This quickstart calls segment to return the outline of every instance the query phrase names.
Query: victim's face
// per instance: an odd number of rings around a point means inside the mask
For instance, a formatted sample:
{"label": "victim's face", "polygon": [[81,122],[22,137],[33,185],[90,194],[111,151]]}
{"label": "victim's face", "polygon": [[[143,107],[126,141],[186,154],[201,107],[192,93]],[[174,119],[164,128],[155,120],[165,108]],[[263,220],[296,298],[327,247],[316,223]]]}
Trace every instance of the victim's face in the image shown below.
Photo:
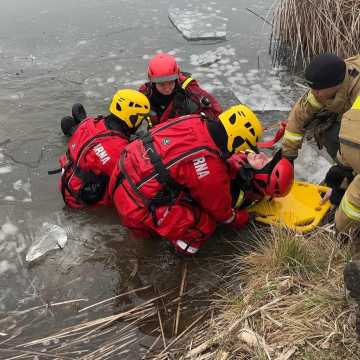
{"label": "victim's face", "polygon": [[255,169],[262,169],[271,159],[269,156],[264,153],[257,153],[259,154],[253,153],[249,153],[247,159],[248,161],[251,166]]}

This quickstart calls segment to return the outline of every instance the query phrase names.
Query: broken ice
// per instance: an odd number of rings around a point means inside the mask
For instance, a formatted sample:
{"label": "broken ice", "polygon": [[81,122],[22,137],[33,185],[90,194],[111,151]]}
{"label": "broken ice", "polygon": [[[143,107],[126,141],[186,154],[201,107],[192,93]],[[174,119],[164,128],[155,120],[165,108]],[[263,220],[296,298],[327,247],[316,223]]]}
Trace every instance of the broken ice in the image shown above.
{"label": "broken ice", "polygon": [[326,158],[315,148],[306,141],[299,152],[299,155],[295,162],[295,178],[304,181],[317,184],[324,180],[327,172],[332,165],[330,161]]}
{"label": "broken ice", "polygon": [[187,40],[208,40],[213,39],[226,40],[226,23],[227,19],[219,16],[212,12],[205,13],[200,11],[174,8],[168,10],[169,19],[173,24],[182,34]]}
{"label": "broken ice", "polygon": [[30,248],[26,256],[26,261],[30,262],[35,260],[42,256],[51,250],[59,249],[64,247],[67,241],[67,234],[64,229],[57,225],[44,222],[39,232],[35,234],[35,238],[38,239]]}

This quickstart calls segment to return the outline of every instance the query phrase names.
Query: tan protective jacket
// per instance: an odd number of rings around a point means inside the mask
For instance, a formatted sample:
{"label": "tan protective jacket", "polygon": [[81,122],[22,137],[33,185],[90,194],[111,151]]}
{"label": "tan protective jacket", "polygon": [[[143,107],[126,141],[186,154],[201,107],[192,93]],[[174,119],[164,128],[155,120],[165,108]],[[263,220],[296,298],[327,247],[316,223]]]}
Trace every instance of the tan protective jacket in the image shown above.
{"label": "tan protective jacket", "polygon": [[346,75],[341,87],[337,92],[334,98],[322,103],[321,103],[315,98],[310,89],[296,102],[288,117],[288,122],[282,142],[282,146],[283,154],[290,158],[296,158],[301,147],[306,130],[306,127],[311,123],[313,116],[321,110],[328,110],[337,113],[341,115],[350,109],[357,96],[360,92],[360,55],[358,55],[345,60],[346,66]]}
{"label": "tan protective jacket", "polygon": [[355,100],[350,110],[345,113],[342,118],[339,136],[340,148],[338,155],[339,162],[346,166],[350,166],[356,175],[347,189],[336,212],[335,219],[336,227],[338,231],[346,231],[351,230],[360,226],[360,93]]}

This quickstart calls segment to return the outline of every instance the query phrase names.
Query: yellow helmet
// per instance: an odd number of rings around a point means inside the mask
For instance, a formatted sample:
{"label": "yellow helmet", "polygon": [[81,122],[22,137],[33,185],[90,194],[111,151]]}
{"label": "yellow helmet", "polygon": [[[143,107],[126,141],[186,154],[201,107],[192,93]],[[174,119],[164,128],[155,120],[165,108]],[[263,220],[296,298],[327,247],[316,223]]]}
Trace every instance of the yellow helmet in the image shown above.
{"label": "yellow helmet", "polygon": [[146,117],[150,112],[150,104],[148,98],[142,93],[138,91],[130,89],[123,89],[117,91],[113,97],[112,101],[109,108],[110,113],[111,113],[126,123],[129,128],[137,128],[141,123],[144,117]]}
{"label": "yellow helmet", "polygon": [[229,152],[237,152],[249,149],[255,149],[257,143],[260,139],[263,131],[262,126],[256,115],[252,111],[251,109],[244,105],[240,104],[231,107],[219,115],[219,119],[224,127],[228,137],[227,144],[227,148]]}

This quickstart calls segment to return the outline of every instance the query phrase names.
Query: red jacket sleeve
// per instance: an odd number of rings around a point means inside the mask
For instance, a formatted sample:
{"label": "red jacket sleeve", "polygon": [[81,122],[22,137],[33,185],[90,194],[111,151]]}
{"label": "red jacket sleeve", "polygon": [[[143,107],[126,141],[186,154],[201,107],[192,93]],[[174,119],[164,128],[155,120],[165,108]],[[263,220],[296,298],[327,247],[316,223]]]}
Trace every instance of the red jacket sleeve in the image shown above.
{"label": "red jacket sleeve", "polygon": [[145,83],[143,84],[139,87],[138,91],[145,94],[146,95],[148,91],[147,84]]}
{"label": "red jacket sleeve", "polygon": [[192,80],[186,89],[189,92],[193,94],[197,97],[199,101],[203,98],[207,98],[209,101],[209,106],[205,106],[200,102],[200,111],[204,112],[210,119],[217,119],[218,115],[222,112],[222,109],[220,104],[214,96],[199,86],[196,80]]}
{"label": "red jacket sleeve", "polygon": [[179,170],[179,176],[183,179],[185,184],[190,191],[192,198],[197,201],[201,208],[213,217],[217,222],[230,222],[233,218],[233,211],[231,206],[230,183],[230,178],[227,172],[227,166],[225,161],[210,156],[200,157],[181,166]]}

